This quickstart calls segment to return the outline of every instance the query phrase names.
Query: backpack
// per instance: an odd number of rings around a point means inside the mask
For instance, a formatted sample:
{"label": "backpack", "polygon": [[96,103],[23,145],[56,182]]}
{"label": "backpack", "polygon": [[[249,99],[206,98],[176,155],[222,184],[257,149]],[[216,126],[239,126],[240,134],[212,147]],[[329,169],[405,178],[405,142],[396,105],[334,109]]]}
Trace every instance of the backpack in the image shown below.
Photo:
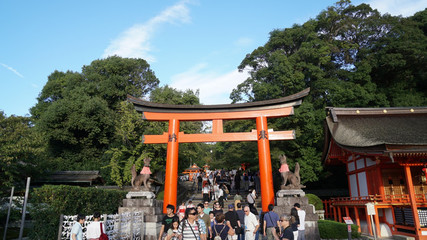
{"label": "backpack", "polygon": [[216,233],[216,237],[215,235],[214,240],[222,240],[221,236],[220,235],[225,228],[227,226],[223,225],[224,226],[220,232],[219,235],[215,227],[214,225],[214,229]]}

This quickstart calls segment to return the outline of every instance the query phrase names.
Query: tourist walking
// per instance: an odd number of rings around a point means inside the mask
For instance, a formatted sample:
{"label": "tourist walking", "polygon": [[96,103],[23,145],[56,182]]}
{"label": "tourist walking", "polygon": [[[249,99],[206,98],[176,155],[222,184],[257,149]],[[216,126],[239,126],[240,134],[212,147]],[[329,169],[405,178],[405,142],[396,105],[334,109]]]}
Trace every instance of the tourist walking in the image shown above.
{"label": "tourist walking", "polygon": [[181,202],[183,203],[178,207],[177,214],[179,218],[180,222],[185,216],[185,212],[187,207],[186,208],[185,202]]}
{"label": "tourist walking", "polygon": [[248,195],[247,196],[247,201],[251,211],[253,213],[256,215],[259,215],[257,210],[255,206],[256,193],[255,189],[251,189]]}
{"label": "tourist walking", "polygon": [[286,214],[284,214],[280,219],[281,234],[278,238],[276,234],[275,237],[278,240],[278,239],[283,240],[295,240],[294,237],[292,230],[291,226],[290,228],[291,222],[291,216]]}
{"label": "tourist walking", "polygon": [[234,231],[228,226],[225,223],[225,215],[222,213],[218,213],[215,218],[216,220],[216,224],[214,224],[212,232],[212,236],[214,240],[217,240],[216,236],[218,236],[222,239],[220,240],[227,240],[229,235],[234,235]]}
{"label": "tourist walking", "polygon": [[235,189],[237,194],[241,193],[240,192],[241,180],[241,176],[240,171],[237,171],[234,177],[235,185]]}
{"label": "tourist walking", "polygon": [[278,214],[273,211],[274,207],[274,205],[273,204],[269,204],[268,207],[268,212],[264,214],[263,221],[263,232],[264,236],[267,236],[267,239],[270,240],[274,240],[274,232],[276,231],[276,227],[277,227],[280,225],[279,218]]}
{"label": "tourist walking", "polygon": [[219,202],[217,201],[214,202],[214,207],[213,211],[215,218],[218,213],[223,213],[223,210]]}
{"label": "tourist walking", "polygon": [[249,206],[245,206],[244,209],[245,217],[244,221],[245,225],[245,240],[254,240],[259,227],[259,223],[256,217],[250,210]]}
{"label": "tourist walking", "polygon": [[180,239],[184,239],[203,240],[206,238],[206,227],[203,221],[197,219],[197,212],[195,208],[187,208],[186,210],[184,219],[181,222],[178,229],[178,234],[180,238]]}
{"label": "tourist walking", "polygon": [[205,182],[202,190],[203,196],[203,201],[205,202],[209,202],[210,198],[209,197],[210,187],[208,182]]}
{"label": "tourist walking", "polygon": [[165,240],[179,240],[178,229],[179,225],[179,221],[177,218],[173,220],[171,226],[167,232],[167,236]]}
{"label": "tourist walking", "polygon": [[199,205],[198,203],[196,210],[197,208],[198,215],[198,219],[200,219],[204,221],[206,227],[208,227],[210,224],[210,218],[208,213],[207,215],[204,211],[204,204],[200,203]]}
{"label": "tourist walking", "polygon": [[298,226],[300,223],[298,213],[296,208],[294,206],[291,210],[291,214],[292,220],[291,218],[292,222],[291,225],[295,240],[298,239]]}
{"label": "tourist walking", "polygon": [[297,240],[305,240],[305,220],[306,212],[303,210],[301,208],[299,203],[295,203],[294,206],[296,209],[298,214],[300,225],[299,223],[298,230],[298,236]]}
{"label": "tourist walking", "polygon": [[245,234],[245,229],[244,222],[245,214],[242,208],[242,205],[239,201],[236,205],[236,212],[239,218],[239,220],[241,224],[241,229],[240,231],[236,231],[236,233],[238,236],[238,240],[244,240]]}
{"label": "tourist walking", "polygon": [[204,201],[204,213],[208,215],[209,215],[209,214],[212,210],[213,209],[209,207],[209,201]]}
{"label": "tourist walking", "polygon": [[78,214],[76,221],[73,225],[71,232],[70,240],[83,240],[83,230],[82,226],[85,221],[85,215],[81,214]]}
{"label": "tourist walking", "polygon": [[167,234],[168,231],[171,226],[173,221],[178,221],[179,219],[177,218],[179,217],[174,214],[175,208],[173,205],[169,204],[166,208],[166,214],[163,218],[162,221],[162,225],[160,231],[158,240],[161,240],[166,238]]}
{"label": "tourist walking", "polygon": [[101,234],[101,224],[102,226],[102,232],[105,233],[105,225],[101,222],[100,221],[101,216],[99,212],[95,212],[93,215],[93,219],[94,221],[92,222],[87,226],[86,237],[89,240],[98,240]]}
{"label": "tourist walking", "polygon": [[240,220],[238,215],[234,209],[234,204],[230,204],[229,206],[228,204],[228,211],[229,212],[225,213],[225,218],[227,226],[228,226],[232,229],[233,229],[235,234],[234,234],[227,239],[232,240],[237,240],[238,238],[237,233],[240,233],[241,225]]}

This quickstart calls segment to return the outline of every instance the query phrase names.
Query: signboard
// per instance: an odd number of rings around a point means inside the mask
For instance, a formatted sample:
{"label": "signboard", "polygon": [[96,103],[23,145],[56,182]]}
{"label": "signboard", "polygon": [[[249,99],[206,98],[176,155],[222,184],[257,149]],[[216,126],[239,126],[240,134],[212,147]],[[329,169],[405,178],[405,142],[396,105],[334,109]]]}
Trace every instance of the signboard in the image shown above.
{"label": "signboard", "polygon": [[353,222],[351,218],[349,217],[343,217],[343,219],[347,225],[349,225],[353,224]]}
{"label": "signboard", "polygon": [[366,204],[365,204],[367,208],[367,214],[370,215],[374,215],[376,214],[375,207],[373,203],[368,203]]}

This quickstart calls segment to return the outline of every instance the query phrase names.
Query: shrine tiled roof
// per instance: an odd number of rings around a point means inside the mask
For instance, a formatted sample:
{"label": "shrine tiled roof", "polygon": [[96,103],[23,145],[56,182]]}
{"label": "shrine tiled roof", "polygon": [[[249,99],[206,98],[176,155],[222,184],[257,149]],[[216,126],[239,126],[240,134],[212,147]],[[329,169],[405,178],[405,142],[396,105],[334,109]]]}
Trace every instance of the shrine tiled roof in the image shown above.
{"label": "shrine tiled roof", "polygon": [[329,137],[332,137],[335,143],[343,148],[357,152],[382,152],[386,151],[390,152],[415,151],[427,151],[427,107],[414,107],[412,108],[327,108],[328,114],[326,118],[325,141],[331,142]]}
{"label": "shrine tiled roof", "polygon": [[64,183],[62,184],[71,183],[82,183],[91,184],[94,182],[102,182],[104,181],[99,173],[99,171],[59,171],[48,174],[45,177],[38,180],[39,182],[50,183]]}

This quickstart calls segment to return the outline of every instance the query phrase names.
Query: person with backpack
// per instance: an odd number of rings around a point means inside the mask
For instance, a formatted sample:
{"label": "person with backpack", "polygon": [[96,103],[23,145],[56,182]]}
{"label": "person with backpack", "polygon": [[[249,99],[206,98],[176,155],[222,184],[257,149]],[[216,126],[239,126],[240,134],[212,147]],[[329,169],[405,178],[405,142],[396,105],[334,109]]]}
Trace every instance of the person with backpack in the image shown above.
{"label": "person with backpack", "polygon": [[202,220],[198,220],[197,217],[198,214],[195,208],[187,208],[186,210],[184,219],[181,222],[178,229],[178,234],[180,239],[204,240],[206,239],[206,228],[205,224]]}
{"label": "person with backpack", "polygon": [[250,191],[248,195],[247,196],[247,201],[250,209],[253,214],[258,215],[259,215],[259,214],[255,206],[256,192],[256,190],[254,189],[250,189]]}
{"label": "person with backpack", "polygon": [[234,235],[234,231],[230,227],[225,224],[225,215],[222,213],[220,213],[215,216],[216,223],[213,227],[212,233],[213,239],[214,240],[227,240],[229,235]]}

